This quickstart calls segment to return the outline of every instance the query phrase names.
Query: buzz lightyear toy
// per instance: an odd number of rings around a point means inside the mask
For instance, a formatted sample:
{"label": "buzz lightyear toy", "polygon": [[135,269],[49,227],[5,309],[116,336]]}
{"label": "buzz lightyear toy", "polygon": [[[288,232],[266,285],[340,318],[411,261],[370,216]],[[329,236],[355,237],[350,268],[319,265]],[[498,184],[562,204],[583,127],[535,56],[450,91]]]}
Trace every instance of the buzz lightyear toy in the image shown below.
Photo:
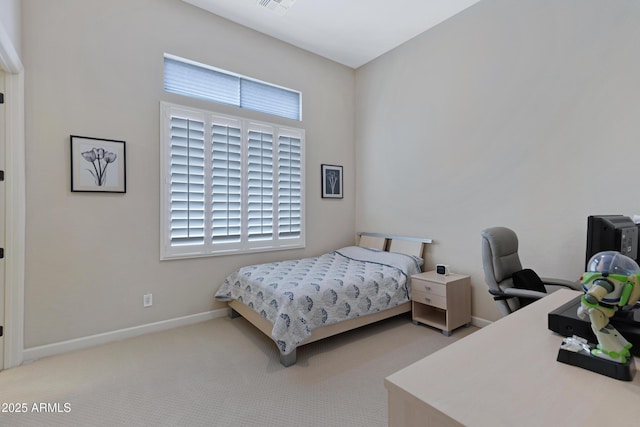
{"label": "buzz lightyear toy", "polygon": [[630,352],[632,345],[609,323],[610,319],[620,307],[633,306],[640,298],[640,267],[633,259],[614,251],[606,251],[595,254],[589,261],[587,270],[580,279],[585,293],[581,299],[581,304],[577,312],[578,316],[583,319],[588,316],[594,333],[599,344],[591,350],[591,355],[604,359],[624,364],[631,357]]}

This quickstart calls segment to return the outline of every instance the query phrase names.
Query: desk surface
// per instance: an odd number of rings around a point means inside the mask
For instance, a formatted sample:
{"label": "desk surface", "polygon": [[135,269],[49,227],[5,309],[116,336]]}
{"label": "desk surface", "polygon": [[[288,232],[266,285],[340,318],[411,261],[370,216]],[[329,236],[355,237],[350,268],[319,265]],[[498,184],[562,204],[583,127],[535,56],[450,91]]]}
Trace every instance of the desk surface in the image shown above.
{"label": "desk surface", "polygon": [[[389,394],[389,426],[412,425],[411,419],[421,420],[420,425],[510,426],[571,425],[637,425],[640,421],[640,369],[632,382],[620,381],[556,361],[557,353],[563,337],[548,330],[547,313],[577,296],[579,291],[560,290],[548,296],[391,375],[384,380]],[[434,421],[425,423],[425,417]]]}

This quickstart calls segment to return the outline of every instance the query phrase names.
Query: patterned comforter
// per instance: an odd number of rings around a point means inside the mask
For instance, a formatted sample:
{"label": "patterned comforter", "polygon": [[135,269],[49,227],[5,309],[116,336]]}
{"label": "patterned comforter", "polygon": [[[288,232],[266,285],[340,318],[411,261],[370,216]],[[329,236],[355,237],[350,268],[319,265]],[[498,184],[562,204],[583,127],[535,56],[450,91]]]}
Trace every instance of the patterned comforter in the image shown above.
{"label": "patterned comforter", "polygon": [[288,354],[306,339],[315,328],[392,308],[410,300],[410,288],[407,277],[420,271],[422,259],[403,254],[379,251],[360,247],[350,246],[317,257],[248,266],[240,268],[227,277],[215,295],[216,299],[224,301],[239,300],[273,323],[272,337],[283,355]]}

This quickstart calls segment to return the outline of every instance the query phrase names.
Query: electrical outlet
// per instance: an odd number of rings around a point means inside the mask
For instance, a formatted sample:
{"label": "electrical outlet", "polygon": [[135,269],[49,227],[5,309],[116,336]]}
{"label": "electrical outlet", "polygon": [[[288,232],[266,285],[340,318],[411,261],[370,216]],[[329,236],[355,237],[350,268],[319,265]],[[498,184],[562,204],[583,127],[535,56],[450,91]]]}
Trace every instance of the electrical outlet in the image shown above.
{"label": "electrical outlet", "polygon": [[143,297],[143,307],[151,307],[152,305],[152,295],[150,292],[149,294],[145,294]]}

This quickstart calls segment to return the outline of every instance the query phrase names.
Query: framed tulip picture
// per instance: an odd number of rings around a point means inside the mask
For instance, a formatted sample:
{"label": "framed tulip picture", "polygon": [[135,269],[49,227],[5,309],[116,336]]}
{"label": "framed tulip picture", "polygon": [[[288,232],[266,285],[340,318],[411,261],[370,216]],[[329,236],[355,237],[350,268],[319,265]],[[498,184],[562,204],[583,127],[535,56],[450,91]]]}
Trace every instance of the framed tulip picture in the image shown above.
{"label": "framed tulip picture", "polygon": [[126,193],[126,162],[125,141],[96,138],[70,135],[71,149],[71,192],[97,192]]}
{"label": "framed tulip picture", "polygon": [[336,198],[343,199],[343,167],[335,165],[322,164],[321,167],[322,194],[322,198]]}

